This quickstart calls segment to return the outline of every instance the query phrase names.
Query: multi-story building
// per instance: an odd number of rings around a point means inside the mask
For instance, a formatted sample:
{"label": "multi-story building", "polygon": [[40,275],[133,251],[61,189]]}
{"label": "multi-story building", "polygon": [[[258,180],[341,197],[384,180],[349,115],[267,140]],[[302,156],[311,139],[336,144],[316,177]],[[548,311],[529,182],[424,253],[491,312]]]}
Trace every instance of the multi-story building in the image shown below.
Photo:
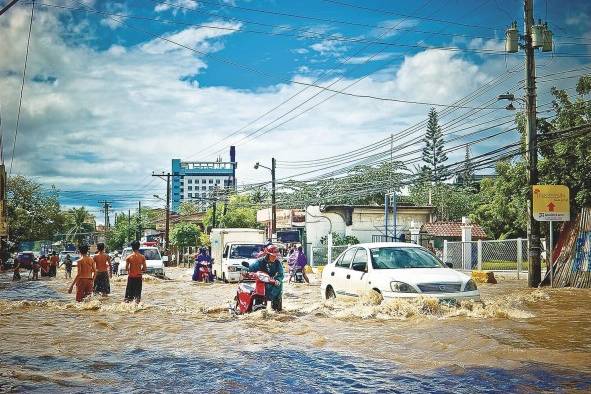
{"label": "multi-story building", "polygon": [[220,160],[213,162],[185,162],[178,159],[172,159],[172,190],[171,207],[173,212],[178,212],[180,207],[181,203],[189,201],[194,203],[201,211],[205,211],[212,203],[213,199],[229,189],[234,189],[236,184],[236,178],[235,174],[237,165],[235,157],[235,148],[233,145],[230,150],[230,162],[224,162]]}

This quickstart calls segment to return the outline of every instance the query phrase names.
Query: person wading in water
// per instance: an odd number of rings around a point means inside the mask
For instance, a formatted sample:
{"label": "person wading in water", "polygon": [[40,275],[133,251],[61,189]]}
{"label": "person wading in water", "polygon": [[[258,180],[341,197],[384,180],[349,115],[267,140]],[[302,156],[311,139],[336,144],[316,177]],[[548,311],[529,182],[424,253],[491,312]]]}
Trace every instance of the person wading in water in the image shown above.
{"label": "person wading in water", "polygon": [[128,280],[125,295],[125,302],[130,302],[134,300],[138,303],[141,301],[142,285],[143,278],[142,277],[142,273],[147,271],[146,261],[145,257],[139,252],[140,243],[136,240],[131,243],[133,253],[126,258],[126,270],[128,273]]}
{"label": "person wading in water", "polygon": [[93,279],[95,274],[94,261],[92,258],[87,255],[89,249],[88,245],[82,245],[78,248],[82,257],[77,261],[77,273],[67,293],[71,293],[75,284],[77,289],[76,296],[76,301],[80,302],[87,296],[91,295],[93,287]]}
{"label": "person wading in water", "polygon": [[93,259],[95,263],[96,274],[94,278],[94,292],[106,297],[110,292],[110,286],[109,279],[111,276],[111,269],[110,258],[104,251],[105,247],[104,243],[97,244],[98,253],[94,255]]}
{"label": "person wading in water", "polygon": [[52,277],[56,277],[57,273],[57,268],[59,264],[59,258],[56,252],[54,250],[49,260],[49,276]]}

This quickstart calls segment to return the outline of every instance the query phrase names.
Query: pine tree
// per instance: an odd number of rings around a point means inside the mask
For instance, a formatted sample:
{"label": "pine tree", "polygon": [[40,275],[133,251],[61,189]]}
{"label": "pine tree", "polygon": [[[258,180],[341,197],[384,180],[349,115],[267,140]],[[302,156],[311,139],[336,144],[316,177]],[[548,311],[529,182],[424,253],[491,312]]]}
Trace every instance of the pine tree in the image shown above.
{"label": "pine tree", "polygon": [[472,186],[474,182],[474,172],[470,154],[470,149],[469,145],[466,145],[466,149],[465,158],[464,164],[462,172],[462,183],[465,188],[468,188]]}
{"label": "pine tree", "polygon": [[424,138],[425,148],[423,149],[422,158],[431,172],[432,182],[440,182],[446,179],[450,176],[449,171],[443,167],[443,163],[447,160],[447,156],[443,151],[444,143],[442,131],[438,123],[438,116],[435,109],[431,108],[428,117],[427,131]]}

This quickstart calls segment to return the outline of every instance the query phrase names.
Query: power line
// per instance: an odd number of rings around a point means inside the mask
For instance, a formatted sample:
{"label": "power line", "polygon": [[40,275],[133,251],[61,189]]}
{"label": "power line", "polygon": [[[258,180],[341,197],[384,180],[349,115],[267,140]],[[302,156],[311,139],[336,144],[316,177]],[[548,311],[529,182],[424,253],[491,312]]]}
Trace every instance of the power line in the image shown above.
{"label": "power line", "polygon": [[[21,86],[19,100],[15,131],[14,136],[11,157],[9,175],[10,176],[12,172],[14,158],[17,139],[19,130],[21,109],[22,107],[22,101],[25,82],[29,51],[33,20],[34,14],[35,3],[36,2],[32,1],[31,8],[31,14],[29,27],[27,41],[25,58],[22,76]],[[11,5],[15,3],[9,4]]]}

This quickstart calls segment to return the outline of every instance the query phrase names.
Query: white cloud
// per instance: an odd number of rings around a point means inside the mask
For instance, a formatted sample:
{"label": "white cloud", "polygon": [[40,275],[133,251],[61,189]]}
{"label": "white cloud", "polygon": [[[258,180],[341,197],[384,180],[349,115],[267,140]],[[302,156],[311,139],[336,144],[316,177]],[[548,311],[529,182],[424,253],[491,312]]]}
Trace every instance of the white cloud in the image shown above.
{"label": "white cloud", "polygon": [[369,35],[373,37],[387,38],[392,37],[407,29],[417,26],[419,23],[419,21],[415,19],[394,19],[392,20],[387,20],[380,23],[380,28],[373,29]]}
{"label": "white cloud", "polygon": [[[339,56],[343,54],[347,50],[347,46],[341,41],[335,40],[325,39],[317,43],[310,45],[310,48],[318,53],[323,56]],[[334,37],[343,37],[339,34],[335,34]]]}
{"label": "white cloud", "polygon": [[[108,16],[100,20],[101,25],[106,26],[113,30],[118,29],[128,18],[121,16]],[[108,2],[106,5],[106,11],[113,14],[121,15],[125,15],[129,13],[126,5],[119,3]]]}
{"label": "white cloud", "polygon": [[[213,44],[208,40],[236,33],[235,29],[239,29],[242,25],[238,23],[224,22],[213,21],[207,24],[213,27],[191,27],[173,34],[164,35],[165,38],[189,48],[193,48],[202,52],[211,52],[219,50],[223,48],[220,44]],[[142,45],[142,49],[146,52],[152,54],[162,54],[174,51],[186,51],[188,50],[165,40],[154,40]]]}
{"label": "white cloud", "polygon": [[[363,64],[367,62],[381,61],[390,59],[394,55],[391,53],[379,53],[377,54],[370,55],[364,56],[358,56],[349,58],[346,63],[349,64]],[[344,58],[343,61],[345,60]]]}
{"label": "white cloud", "polygon": [[[54,14],[41,11],[37,14],[29,66],[29,79],[25,87],[20,131],[15,160],[15,172],[36,176],[47,184],[54,183],[62,189],[101,188],[106,191],[151,185],[143,190],[147,196],[161,192],[162,183],[150,183],[152,170],[169,170],[171,158],[210,160],[215,151],[231,142],[235,143],[284,112],[277,111],[218,146],[218,141],[304,88],[293,84],[270,85],[255,91],[240,90],[222,86],[204,87],[181,80],[183,76],[195,75],[206,66],[213,68],[219,64],[185,50],[179,50],[158,40],[151,40],[133,47],[114,46],[102,52],[78,43],[69,44],[61,38],[69,33]],[[425,118],[429,106],[374,101],[343,96],[336,96],[310,112],[249,143],[240,143],[237,148],[239,182],[266,180],[269,173],[253,170],[254,161],[269,161],[274,154],[282,160],[305,160],[343,153],[383,138]],[[455,51],[427,50],[405,58],[399,67],[386,69],[359,82],[350,91],[378,96],[443,103],[448,103],[463,96],[505,69],[504,61],[496,56],[474,64]],[[0,97],[6,141],[12,142],[12,129],[15,119],[28,20],[28,11],[16,8],[9,18],[0,18],[0,67]],[[232,31],[198,29],[187,29],[168,36],[187,45],[210,50],[220,49],[221,44],[214,44]],[[287,111],[316,93],[318,89],[310,88],[281,108]],[[31,82],[35,75],[54,77],[59,83]],[[329,95],[323,92],[318,98],[277,122],[283,121]],[[312,70],[303,68],[298,80],[313,81]],[[488,99],[509,88],[501,85],[483,97]],[[334,88],[343,89],[354,81],[344,77]],[[286,169],[278,167],[278,177],[285,177],[291,173]],[[556,61],[557,67],[573,67],[565,60]],[[507,86],[514,84],[522,76],[516,74]],[[338,75],[322,84],[327,85],[337,80]],[[543,70],[551,72],[554,63]]]}
{"label": "white cloud", "polygon": [[198,5],[197,1],[193,0],[169,0],[166,2],[157,4],[154,9],[155,12],[163,12],[172,9],[174,14],[180,10],[186,11],[188,9],[193,10],[191,9],[196,9]]}

